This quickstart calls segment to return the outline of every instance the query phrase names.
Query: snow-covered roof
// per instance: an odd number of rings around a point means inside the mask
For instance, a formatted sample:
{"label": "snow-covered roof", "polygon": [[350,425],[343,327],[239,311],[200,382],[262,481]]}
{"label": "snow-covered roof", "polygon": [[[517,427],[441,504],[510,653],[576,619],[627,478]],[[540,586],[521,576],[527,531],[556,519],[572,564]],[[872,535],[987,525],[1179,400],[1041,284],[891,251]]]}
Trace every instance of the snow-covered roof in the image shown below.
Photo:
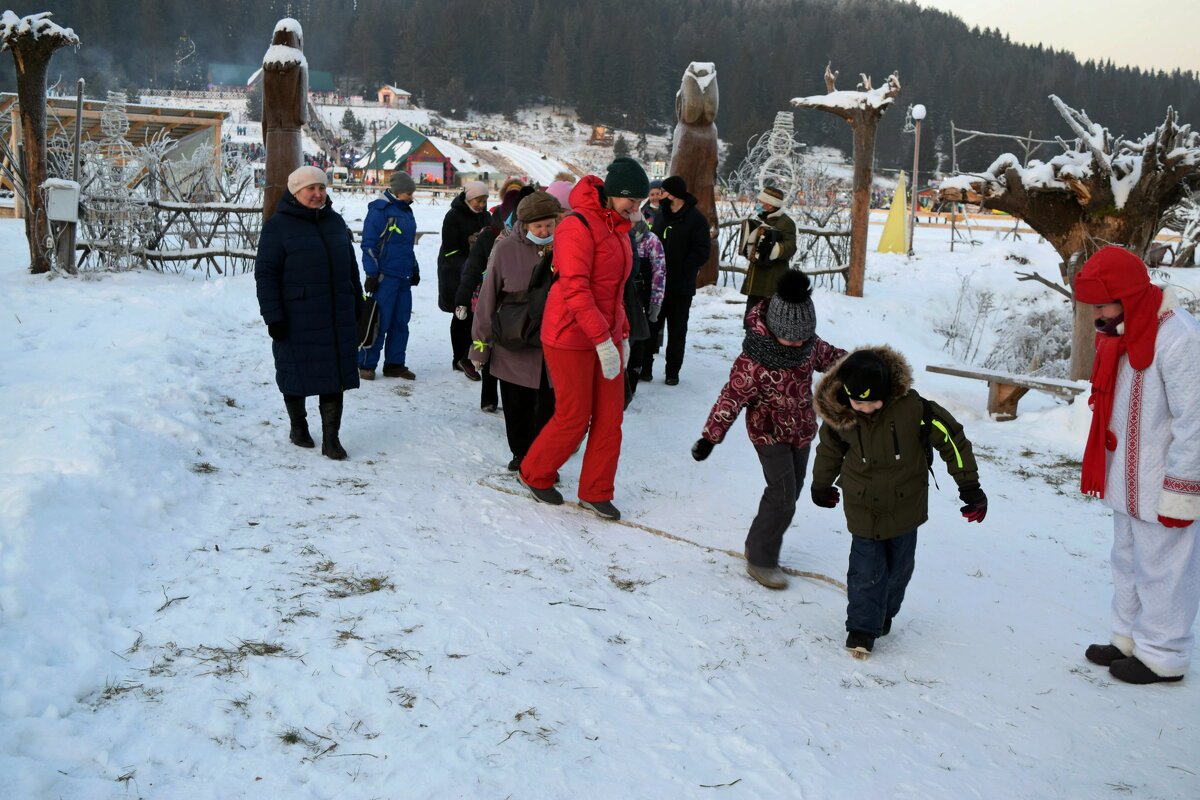
{"label": "snow-covered roof", "polygon": [[411,97],[411,93],[404,90],[393,85],[389,84],[385,84],[382,89],[390,91],[394,94],[398,95],[409,96]]}

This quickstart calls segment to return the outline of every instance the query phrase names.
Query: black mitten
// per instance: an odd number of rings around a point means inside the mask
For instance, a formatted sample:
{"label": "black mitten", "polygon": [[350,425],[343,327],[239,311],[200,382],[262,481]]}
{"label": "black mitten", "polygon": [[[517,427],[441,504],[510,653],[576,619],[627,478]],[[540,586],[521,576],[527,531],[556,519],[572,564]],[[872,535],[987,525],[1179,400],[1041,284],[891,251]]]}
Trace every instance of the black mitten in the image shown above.
{"label": "black mitten", "polygon": [[694,444],[691,449],[692,457],[697,461],[703,461],[709,456],[715,447],[715,443],[704,438],[700,438]]}
{"label": "black mitten", "polygon": [[276,322],[268,323],[268,332],[272,340],[279,341],[286,339],[288,332],[289,325],[287,320],[281,320]]}

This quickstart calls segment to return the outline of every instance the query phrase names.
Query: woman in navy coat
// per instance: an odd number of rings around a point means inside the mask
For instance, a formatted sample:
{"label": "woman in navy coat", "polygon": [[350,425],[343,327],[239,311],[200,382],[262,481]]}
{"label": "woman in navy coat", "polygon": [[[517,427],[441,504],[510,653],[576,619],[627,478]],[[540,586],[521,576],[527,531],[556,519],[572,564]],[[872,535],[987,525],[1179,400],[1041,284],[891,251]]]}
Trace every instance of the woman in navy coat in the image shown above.
{"label": "woman in navy coat", "polygon": [[356,317],[364,301],[350,232],[342,217],[334,210],[326,192],[327,178],[322,170],[307,165],[292,172],[288,179],[288,190],[281,198],[274,214],[262,226],[254,272],[260,311],[271,337],[278,387],[283,395],[291,425],[290,440],[300,447],[315,447],[306,422],[305,397],[318,395],[323,437],[322,454],[334,460],[348,457],[338,438],[343,406],[343,390],[358,388]]}

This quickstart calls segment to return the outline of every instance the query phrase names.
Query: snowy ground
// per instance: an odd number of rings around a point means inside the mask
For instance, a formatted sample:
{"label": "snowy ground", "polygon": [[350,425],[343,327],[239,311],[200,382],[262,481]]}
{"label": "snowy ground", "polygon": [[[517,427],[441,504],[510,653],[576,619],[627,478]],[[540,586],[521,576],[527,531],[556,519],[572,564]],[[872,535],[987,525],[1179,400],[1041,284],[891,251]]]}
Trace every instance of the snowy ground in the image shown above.
{"label": "snowy ground", "polygon": [[[8,798],[793,798],[1196,797],[1200,791],[1200,675],[1171,686],[1127,687],[1083,659],[1084,646],[1107,638],[1109,524],[1105,508],[1074,491],[1088,411],[1031,393],[1013,423],[986,420],[984,384],[925,372],[924,364],[949,361],[933,328],[952,315],[963,273],[1012,310],[1056,302],[1047,290],[1014,280],[1012,251],[1046,275],[1057,274],[1050,247],[1026,240],[949,253],[944,232],[920,231],[917,259],[871,253],[865,299],[817,290],[820,335],[842,347],[889,342],[914,361],[919,389],[958,414],[975,444],[991,509],[983,526],[964,524],[951,481],[940,472],[905,609],[868,662],[851,660],[843,649],[844,596],[827,582],[795,578],[787,591],[771,592],[750,581],[737,557],[763,484],[742,425],[701,465],[687,454],[740,346],[741,297],[732,288],[704,289],[696,299],[681,385],[643,384],[627,416],[615,501],[630,524],[605,523],[575,509],[535,505],[508,477],[502,419],[478,411],[478,387],[449,370],[448,317],[436,309],[435,236],[417,248],[427,279],[416,289],[409,362],[417,381],[377,380],[348,395],[342,438],[351,460],[337,463],[291,445],[250,274],[220,279],[140,273],[71,280],[29,276],[20,220],[1,220],[0,408],[0,796]],[[803,499],[783,550],[784,565],[843,579],[849,543],[840,511],[819,510]],[[437,231],[445,204],[417,204],[419,227]],[[338,196],[350,219],[361,219],[366,197]],[[564,468],[562,490],[573,499],[579,458]],[[1171,278],[1194,293],[1200,276],[1180,269]]]}

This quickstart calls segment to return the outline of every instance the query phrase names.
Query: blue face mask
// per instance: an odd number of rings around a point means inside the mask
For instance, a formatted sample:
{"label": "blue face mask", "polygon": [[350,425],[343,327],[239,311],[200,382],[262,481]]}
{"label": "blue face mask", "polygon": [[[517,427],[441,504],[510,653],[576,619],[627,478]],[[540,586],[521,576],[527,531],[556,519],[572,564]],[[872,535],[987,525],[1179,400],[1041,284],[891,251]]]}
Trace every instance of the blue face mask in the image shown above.
{"label": "blue face mask", "polygon": [[526,231],[527,238],[536,245],[543,246],[551,243],[555,237],[552,231],[548,237],[539,237],[534,235],[530,232]]}
{"label": "blue face mask", "polygon": [[761,203],[756,203],[755,208],[755,213],[759,215],[764,214],[766,210],[763,204]]}

